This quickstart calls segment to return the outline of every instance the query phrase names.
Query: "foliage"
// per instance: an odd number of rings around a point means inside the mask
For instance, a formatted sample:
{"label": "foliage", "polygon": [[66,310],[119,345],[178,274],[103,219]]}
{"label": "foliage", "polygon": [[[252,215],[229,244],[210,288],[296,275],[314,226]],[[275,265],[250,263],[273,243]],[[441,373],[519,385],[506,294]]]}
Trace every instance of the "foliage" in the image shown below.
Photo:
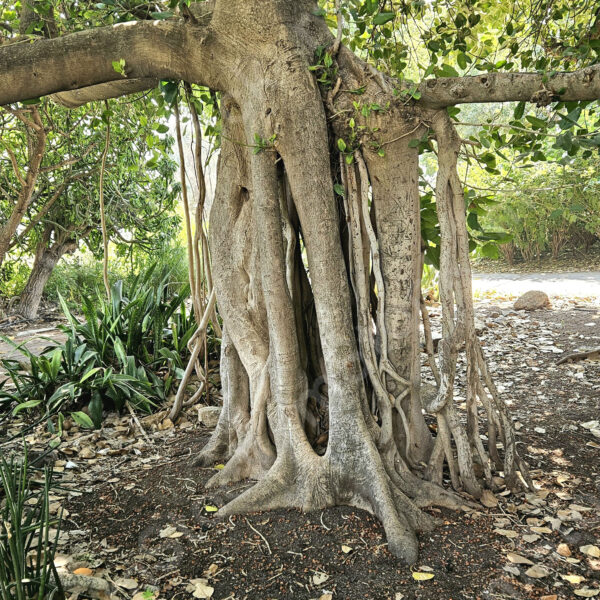
{"label": "foliage", "polygon": [[[45,417],[86,406],[86,411],[74,410],[72,417],[83,426],[100,427],[104,407],[111,406],[121,409],[126,403],[147,412],[165,400],[182,374],[189,354],[187,345],[196,328],[195,320],[184,305],[190,292],[188,286],[175,293],[169,292],[169,273],[163,274],[157,287],[151,284],[155,269],[151,267],[125,287],[121,279],[112,286],[110,301],[99,294],[94,298],[84,298],[82,308],[85,319],[82,323],[73,315],[62,298],[60,299],[68,324],[64,329],[68,339],[62,344],[49,346],[40,356],[33,355],[23,346],[14,345],[30,360],[28,368],[13,359],[3,359],[2,363],[14,387],[9,390],[6,382],[0,385],[0,405],[6,409],[15,404],[13,415],[23,410],[41,409]],[[209,350],[214,351],[216,341],[213,336]]]}
{"label": "foliage", "polygon": [[[147,285],[154,287],[161,283],[160,277],[166,277],[170,293],[179,293],[186,284],[188,278],[187,269],[187,257],[185,248],[179,245],[169,243],[158,247],[151,254],[139,249],[128,256],[112,256],[109,261],[109,281],[111,286],[119,280],[124,280],[124,286],[127,290],[138,274],[146,272],[155,264]],[[55,268],[44,291],[44,295],[47,300],[57,303],[60,295],[71,309],[79,310],[83,303],[83,299],[96,296],[101,286],[102,276],[102,264],[89,252],[80,252],[72,258],[65,259]]]}
{"label": "foliage", "polygon": [[[514,249],[518,251],[524,260],[532,260],[548,250],[555,259],[562,247],[567,245],[587,247],[600,236],[600,181],[597,174],[598,160],[576,158],[569,164],[556,169],[538,168],[533,172],[518,173],[512,178],[517,186],[513,191],[497,194],[498,202],[489,211],[484,219],[488,224],[512,232]],[[532,191],[523,193],[527,187]]]}
{"label": "foliage", "polygon": [[0,298],[10,298],[16,296],[21,293],[26,283],[30,272],[30,268],[25,261],[21,260],[12,259],[4,262],[0,271]]}
{"label": "foliage", "polygon": [[[9,462],[4,456],[0,457],[0,516],[0,600],[50,599],[56,597],[64,597],[62,589],[53,561],[60,528],[60,519],[52,519],[49,513],[49,495],[52,484],[52,472],[45,468],[42,482],[34,481],[30,473],[26,449],[21,463],[12,458]],[[56,533],[52,533],[50,527],[56,527]]]}

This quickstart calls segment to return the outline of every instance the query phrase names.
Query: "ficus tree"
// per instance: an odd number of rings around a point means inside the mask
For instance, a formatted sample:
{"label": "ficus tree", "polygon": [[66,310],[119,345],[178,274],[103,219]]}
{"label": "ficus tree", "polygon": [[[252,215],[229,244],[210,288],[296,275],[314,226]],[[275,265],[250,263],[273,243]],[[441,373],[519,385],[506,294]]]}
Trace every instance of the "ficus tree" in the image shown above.
{"label": "ficus tree", "polygon": [[[435,524],[421,507],[431,504],[459,507],[461,490],[477,498],[501,481],[510,488],[533,485],[518,447],[507,407],[495,386],[475,331],[464,189],[457,172],[463,141],[453,120],[461,104],[510,101],[559,107],[600,97],[600,67],[594,65],[596,54],[587,40],[588,53],[571,61],[554,45],[557,64],[537,60],[558,37],[548,22],[569,25],[567,38],[576,44],[593,34],[595,5],[583,2],[576,12],[566,4],[533,3],[545,18],[534,21],[519,13],[521,4],[468,1],[457,3],[405,3],[370,0],[319,6],[311,0],[221,0],[193,3],[175,1],[148,19],[83,30],[56,38],[0,47],[0,105],[51,94],[70,106],[151,87],[160,79],[182,80],[218,91],[223,129],[215,196],[209,221],[214,284],[224,327],[221,362],[224,404],[217,428],[196,462],[227,461],[210,486],[250,477],[259,481],[218,511],[222,514],[294,506],[310,510],[344,503],[370,510],[382,520],[391,552],[409,562],[417,560],[417,532]],[[437,360],[433,356],[426,311],[419,295],[422,257],[419,181],[419,151],[436,151],[435,207],[439,226],[442,333]],[[422,317],[437,388],[433,394],[422,394],[419,353],[419,323]],[[461,412],[454,400],[459,351],[466,359],[466,412]],[[115,23],[126,12],[117,1],[101,3]],[[427,427],[424,412],[437,420],[435,437]],[[407,80],[410,72],[425,77],[419,84]],[[455,492],[442,488],[446,473]]]}

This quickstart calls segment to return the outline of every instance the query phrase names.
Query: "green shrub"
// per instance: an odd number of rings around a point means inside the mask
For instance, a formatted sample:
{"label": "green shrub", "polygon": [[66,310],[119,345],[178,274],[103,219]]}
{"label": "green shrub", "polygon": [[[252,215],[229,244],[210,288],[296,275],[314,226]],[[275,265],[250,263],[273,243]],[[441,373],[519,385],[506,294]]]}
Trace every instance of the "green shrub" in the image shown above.
{"label": "green shrub", "polygon": [[20,294],[25,286],[31,270],[31,267],[22,259],[7,259],[3,264],[0,270],[0,298],[11,298]]}
{"label": "green shrub", "polygon": [[[103,409],[111,405],[120,410],[126,403],[147,412],[164,401],[182,375],[189,356],[187,345],[196,328],[195,320],[185,306],[190,291],[187,283],[176,293],[171,292],[170,273],[167,269],[158,275],[156,264],[127,284],[120,280],[112,285],[110,301],[98,293],[93,299],[84,296],[81,308],[85,319],[81,322],[72,314],[64,300],[58,296],[69,325],[62,327],[68,338],[63,344],[50,346],[37,356],[7,340],[22,352],[31,364],[27,367],[13,359],[3,359],[2,363],[14,387],[9,390],[7,383],[0,384],[0,408],[14,406],[13,415],[23,410],[41,409],[45,418],[71,409],[73,418],[82,425],[88,427],[100,427]],[[216,343],[213,335],[211,351]],[[78,410],[87,405],[87,412]]]}
{"label": "green shrub", "polygon": [[[167,245],[157,249],[151,254],[140,251],[134,253],[132,257],[114,257],[109,262],[109,281],[112,286],[117,280],[123,280],[125,288],[129,287],[140,273],[146,273],[152,268],[152,275],[148,281],[148,285],[157,286],[166,279],[171,293],[178,293],[188,281],[186,249],[179,245]],[[59,296],[63,297],[69,306],[77,310],[86,298],[94,298],[102,286],[102,262],[90,253],[85,253],[63,259],[53,271],[44,291],[44,298],[53,302],[59,302]]]}
{"label": "green shrub", "polygon": [[[42,483],[35,483],[29,473],[27,449],[21,464],[13,458],[9,461],[0,456],[0,600],[18,600],[62,598],[64,594],[54,564],[57,538],[60,530],[60,518],[52,519],[49,513],[49,494],[52,483],[52,472],[46,468]],[[56,527],[56,533],[51,535],[51,527]]]}

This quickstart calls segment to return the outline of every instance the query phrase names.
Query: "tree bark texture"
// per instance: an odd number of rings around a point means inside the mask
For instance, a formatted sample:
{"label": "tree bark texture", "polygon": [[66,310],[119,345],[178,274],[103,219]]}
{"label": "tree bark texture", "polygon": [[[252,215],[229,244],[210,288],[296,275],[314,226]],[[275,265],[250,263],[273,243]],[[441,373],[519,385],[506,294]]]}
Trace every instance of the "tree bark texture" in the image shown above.
{"label": "tree bark texture", "polygon": [[[503,480],[508,487],[533,486],[520,455],[508,411],[494,384],[475,331],[463,192],[456,172],[460,140],[445,108],[456,103],[519,100],[543,103],[556,99],[587,99],[600,97],[599,67],[544,78],[537,74],[495,74],[427,81],[421,83],[422,101],[407,100],[394,92],[400,84],[382,75],[336,42],[310,0],[220,0],[192,5],[197,19],[124,24],[0,50],[0,68],[15,84],[0,86],[0,104],[53,92],[70,105],[143,88],[144,82],[169,77],[207,86],[222,93],[223,135],[209,229],[214,287],[224,326],[222,353],[223,410],[211,439],[195,461],[202,465],[227,462],[208,484],[222,485],[250,477],[258,482],[220,510],[221,514],[294,506],[308,510],[343,504],[367,509],[382,519],[391,552],[411,563],[417,559],[416,532],[429,529],[435,521],[420,509],[431,504],[459,508],[465,492],[476,498]],[[443,336],[433,371],[439,386],[431,398],[421,392],[419,324],[422,315],[430,360],[434,360],[425,304],[420,300],[421,246],[417,151],[409,142],[432,131],[439,147],[436,199],[442,239],[440,288],[443,313]],[[467,411],[460,410],[454,398],[459,354],[465,352]],[[317,65],[316,47],[331,48],[333,66]],[[125,58],[127,81],[114,72],[110,61]],[[329,83],[318,86],[314,70],[329,76]]]}

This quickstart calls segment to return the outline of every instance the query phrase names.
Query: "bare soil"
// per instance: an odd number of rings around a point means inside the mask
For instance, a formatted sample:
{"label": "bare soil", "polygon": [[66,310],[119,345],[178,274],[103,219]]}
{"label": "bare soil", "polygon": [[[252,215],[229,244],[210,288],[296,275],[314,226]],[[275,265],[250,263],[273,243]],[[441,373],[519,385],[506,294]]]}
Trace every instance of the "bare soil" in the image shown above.
{"label": "bare soil", "polygon": [[[432,509],[441,524],[432,534],[421,535],[419,564],[409,568],[389,554],[382,526],[369,513],[345,507],[305,514],[293,509],[255,514],[222,520],[212,511],[243,490],[248,481],[220,490],[206,490],[205,483],[215,470],[190,467],[190,460],[208,439],[209,431],[197,422],[194,408],[175,426],[154,416],[141,421],[150,438],[146,442],[129,416],[110,415],[101,431],[90,433],[72,427],[51,459],[58,469],[57,475],[66,489],[55,491],[55,510],[66,509],[59,547],[65,570],[88,567],[96,577],[118,584],[120,598],[147,591],[147,598],[193,598],[212,589],[211,597],[219,600],[268,599],[421,599],[425,600],[577,598],[600,594],[600,559],[581,550],[600,543],[600,440],[590,422],[600,419],[600,363],[588,361],[555,365],[563,352],[599,345],[600,312],[595,306],[573,301],[555,302],[552,309],[516,314],[507,303],[497,299],[478,302],[477,311],[489,365],[510,406],[516,423],[518,439],[540,489],[534,494],[496,494],[497,506],[457,513]],[[38,430],[28,436],[31,447],[42,449],[50,435]],[[563,578],[572,574],[585,578],[575,585]],[[558,544],[567,544],[570,557],[558,554]],[[0,436],[17,431],[19,424],[12,423]],[[434,574],[429,580],[417,581],[416,573]],[[439,322],[438,307],[431,307],[433,322]],[[542,566],[542,576],[529,569]]]}

